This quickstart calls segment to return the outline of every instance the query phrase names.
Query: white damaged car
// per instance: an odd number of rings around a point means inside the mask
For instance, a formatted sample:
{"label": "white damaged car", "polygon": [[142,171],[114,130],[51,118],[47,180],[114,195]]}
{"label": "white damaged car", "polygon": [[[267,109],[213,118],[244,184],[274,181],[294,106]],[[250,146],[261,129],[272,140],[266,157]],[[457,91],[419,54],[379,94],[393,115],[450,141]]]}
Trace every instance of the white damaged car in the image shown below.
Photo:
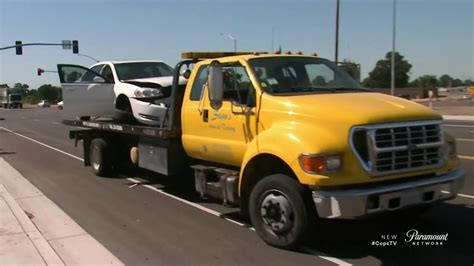
{"label": "white damaged car", "polygon": [[[173,68],[161,61],[142,60],[138,61],[108,61],[98,63],[88,68],[82,66],[61,64],[57,66],[63,92],[63,100],[66,106],[63,110],[72,116],[85,120],[93,118],[111,118],[115,120],[123,119],[128,114],[132,115],[135,120],[142,124],[157,126],[163,125],[166,118],[172,87]],[[181,78],[178,85],[184,86],[187,79]]]}

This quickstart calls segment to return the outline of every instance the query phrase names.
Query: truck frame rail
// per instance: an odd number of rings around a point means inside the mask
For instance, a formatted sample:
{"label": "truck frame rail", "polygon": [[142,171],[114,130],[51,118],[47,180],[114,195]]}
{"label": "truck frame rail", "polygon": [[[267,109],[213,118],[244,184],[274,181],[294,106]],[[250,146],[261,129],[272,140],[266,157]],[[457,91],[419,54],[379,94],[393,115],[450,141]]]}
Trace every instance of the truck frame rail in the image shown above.
{"label": "truck frame rail", "polygon": [[137,125],[118,123],[111,121],[94,121],[72,120],[63,120],[62,122],[64,125],[77,127],[85,129],[94,129],[107,131],[112,132],[152,137],[157,137],[163,139],[174,139],[180,137],[180,133],[176,130],[165,128]]}

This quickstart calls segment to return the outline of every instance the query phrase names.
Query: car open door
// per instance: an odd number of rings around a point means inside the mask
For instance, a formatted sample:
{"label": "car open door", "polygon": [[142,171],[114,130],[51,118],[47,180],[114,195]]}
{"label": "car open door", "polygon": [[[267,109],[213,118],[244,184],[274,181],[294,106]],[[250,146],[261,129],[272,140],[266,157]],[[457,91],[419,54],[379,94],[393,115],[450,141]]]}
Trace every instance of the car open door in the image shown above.
{"label": "car open door", "polygon": [[113,117],[115,114],[115,100],[114,85],[113,81],[109,80],[98,73],[88,68],[76,65],[59,64],[57,67],[62,89],[62,94],[64,105],[64,110],[67,114],[67,116],[71,116],[75,118],[80,117]]}

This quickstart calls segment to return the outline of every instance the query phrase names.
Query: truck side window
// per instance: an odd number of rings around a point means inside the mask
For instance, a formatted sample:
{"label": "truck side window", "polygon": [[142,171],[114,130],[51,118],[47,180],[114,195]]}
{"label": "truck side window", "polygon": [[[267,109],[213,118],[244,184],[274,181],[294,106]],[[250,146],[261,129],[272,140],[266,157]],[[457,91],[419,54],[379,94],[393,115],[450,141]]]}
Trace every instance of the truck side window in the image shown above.
{"label": "truck side window", "polygon": [[224,90],[223,92],[224,100],[229,100],[241,105],[247,105],[248,98],[249,96],[249,92],[254,89],[249,77],[245,69],[245,67],[239,64],[234,64],[230,65],[226,65],[223,67],[224,77]]}
{"label": "truck side window", "polygon": [[195,81],[192,87],[190,95],[190,100],[195,101],[199,101],[201,98],[201,96],[204,84],[207,82],[208,72],[207,66],[201,66],[196,76]]}

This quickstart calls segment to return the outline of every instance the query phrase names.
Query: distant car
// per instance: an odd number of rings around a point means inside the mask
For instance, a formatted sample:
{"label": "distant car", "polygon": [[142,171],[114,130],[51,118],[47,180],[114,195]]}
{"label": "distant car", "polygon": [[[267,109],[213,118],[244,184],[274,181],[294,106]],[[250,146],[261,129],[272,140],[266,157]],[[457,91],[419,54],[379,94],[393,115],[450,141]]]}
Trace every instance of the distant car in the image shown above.
{"label": "distant car", "polygon": [[[143,61],[110,61],[98,63],[89,68],[75,65],[58,65],[59,72],[63,93],[63,100],[68,106],[67,111],[73,113],[78,117],[85,119],[92,117],[108,117],[119,119],[126,113],[130,114],[140,123],[148,125],[161,125],[166,118],[171,94],[173,68],[161,61],[141,60]],[[187,80],[183,78],[179,81],[179,85],[185,85]]]}
{"label": "distant car", "polygon": [[45,100],[43,100],[39,102],[38,105],[39,107],[48,108],[50,107],[50,105],[49,101]]}
{"label": "distant car", "polygon": [[57,103],[57,108],[60,110],[62,110],[64,106],[64,105],[63,101],[61,101]]}

